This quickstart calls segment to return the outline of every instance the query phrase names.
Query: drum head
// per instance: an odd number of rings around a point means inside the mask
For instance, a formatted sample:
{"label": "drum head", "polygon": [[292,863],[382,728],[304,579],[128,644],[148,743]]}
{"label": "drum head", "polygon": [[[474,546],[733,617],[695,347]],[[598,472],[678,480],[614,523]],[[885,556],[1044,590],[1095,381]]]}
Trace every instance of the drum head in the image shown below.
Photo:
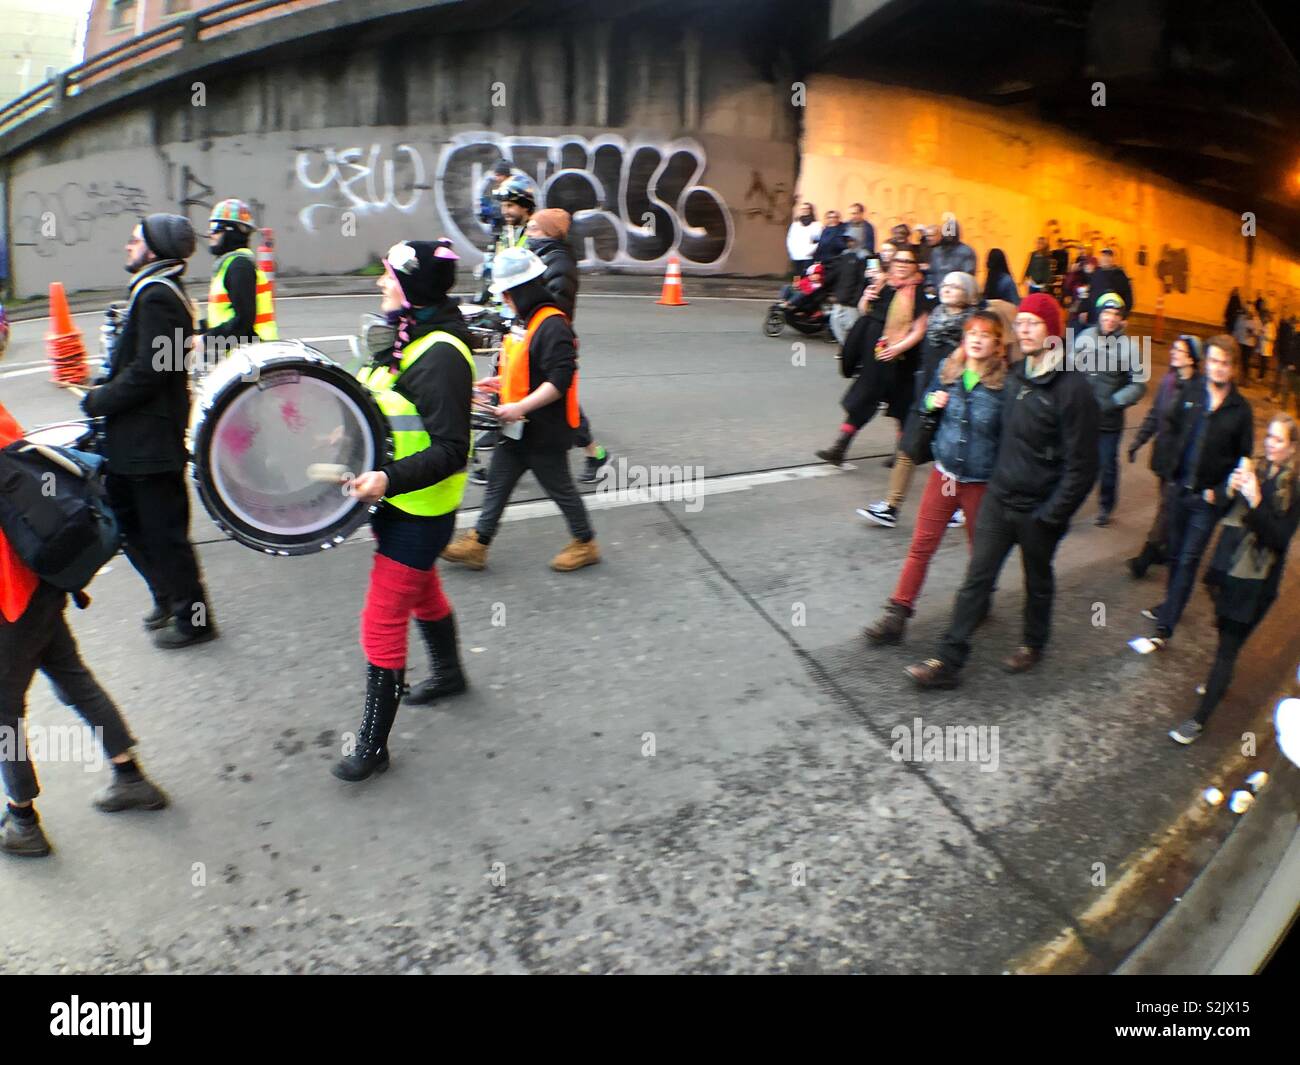
{"label": "drum head", "polygon": [[70,421],[45,425],[31,430],[24,435],[25,440],[43,445],[85,450],[93,434],[92,425],[86,421]]}
{"label": "drum head", "polygon": [[215,522],[241,544],[273,554],[296,555],[327,549],[341,542],[367,518],[371,506],[344,494],[339,481],[320,480],[320,470],[332,468],[354,475],[380,467],[390,455],[386,421],[363,385],[325,356],[301,344],[275,342],[244,347],[206,381],[193,433],[194,474],[202,502]]}

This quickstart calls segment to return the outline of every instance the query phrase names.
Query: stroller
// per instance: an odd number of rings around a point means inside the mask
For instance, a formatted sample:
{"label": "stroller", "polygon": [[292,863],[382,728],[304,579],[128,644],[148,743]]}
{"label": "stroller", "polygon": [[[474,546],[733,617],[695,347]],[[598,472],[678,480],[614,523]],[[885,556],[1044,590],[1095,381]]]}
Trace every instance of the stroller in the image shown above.
{"label": "stroller", "polygon": [[833,342],[834,338],[829,329],[829,305],[835,304],[828,287],[825,283],[823,263],[814,263],[803,276],[783,289],[781,299],[768,307],[762,327],[766,336],[775,338],[781,335],[787,325],[804,335],[823,334],[825,339]]}

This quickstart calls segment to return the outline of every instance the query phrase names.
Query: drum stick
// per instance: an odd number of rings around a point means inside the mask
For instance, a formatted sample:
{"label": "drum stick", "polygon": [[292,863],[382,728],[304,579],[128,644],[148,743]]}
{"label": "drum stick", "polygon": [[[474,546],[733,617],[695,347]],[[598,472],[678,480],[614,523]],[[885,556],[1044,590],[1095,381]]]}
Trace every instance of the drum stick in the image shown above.
{"label": "drum stick", "polygon": [[342,483],[352,480],[354,475],[342,464],[314,463],[308,466],[306,472],[308,479],[315,482]]}

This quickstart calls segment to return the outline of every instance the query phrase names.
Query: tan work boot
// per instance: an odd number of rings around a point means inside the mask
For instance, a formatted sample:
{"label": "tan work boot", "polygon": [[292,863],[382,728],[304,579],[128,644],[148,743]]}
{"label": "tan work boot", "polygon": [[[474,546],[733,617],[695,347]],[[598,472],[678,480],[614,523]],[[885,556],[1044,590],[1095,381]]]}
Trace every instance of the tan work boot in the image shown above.
{"label": "tan work boot", "polygon": [[488,546],[480,542],[476,530],[469,530],[450,543],[440,554],[443,559],[462,564],[474,570],[483,570],[486,566]]}
{"label": "tan work boot", "polygon": [[600,562],[600,553],[594,539],[586,542],[581,542],[575,539],[570,542],[550,563],[551,569],[562,572],[572,571]]}

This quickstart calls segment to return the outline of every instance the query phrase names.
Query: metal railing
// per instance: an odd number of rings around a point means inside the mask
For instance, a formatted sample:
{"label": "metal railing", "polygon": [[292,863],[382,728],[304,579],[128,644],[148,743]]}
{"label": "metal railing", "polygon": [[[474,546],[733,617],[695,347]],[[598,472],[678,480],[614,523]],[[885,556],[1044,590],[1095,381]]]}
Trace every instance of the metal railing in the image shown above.
{"label": "metal railing", "polygon": [[45,111],[59,109],[68,97],[76,95],[85,88],[135,68],[142,57],[151,60],[170,55],[192,43],[238,29],[250,18],[278,8],[285,9],[277,14],[318,5],[329,0],[225,0],[128,39],[58,74],[53,79],[0,106],[0,137]]}

